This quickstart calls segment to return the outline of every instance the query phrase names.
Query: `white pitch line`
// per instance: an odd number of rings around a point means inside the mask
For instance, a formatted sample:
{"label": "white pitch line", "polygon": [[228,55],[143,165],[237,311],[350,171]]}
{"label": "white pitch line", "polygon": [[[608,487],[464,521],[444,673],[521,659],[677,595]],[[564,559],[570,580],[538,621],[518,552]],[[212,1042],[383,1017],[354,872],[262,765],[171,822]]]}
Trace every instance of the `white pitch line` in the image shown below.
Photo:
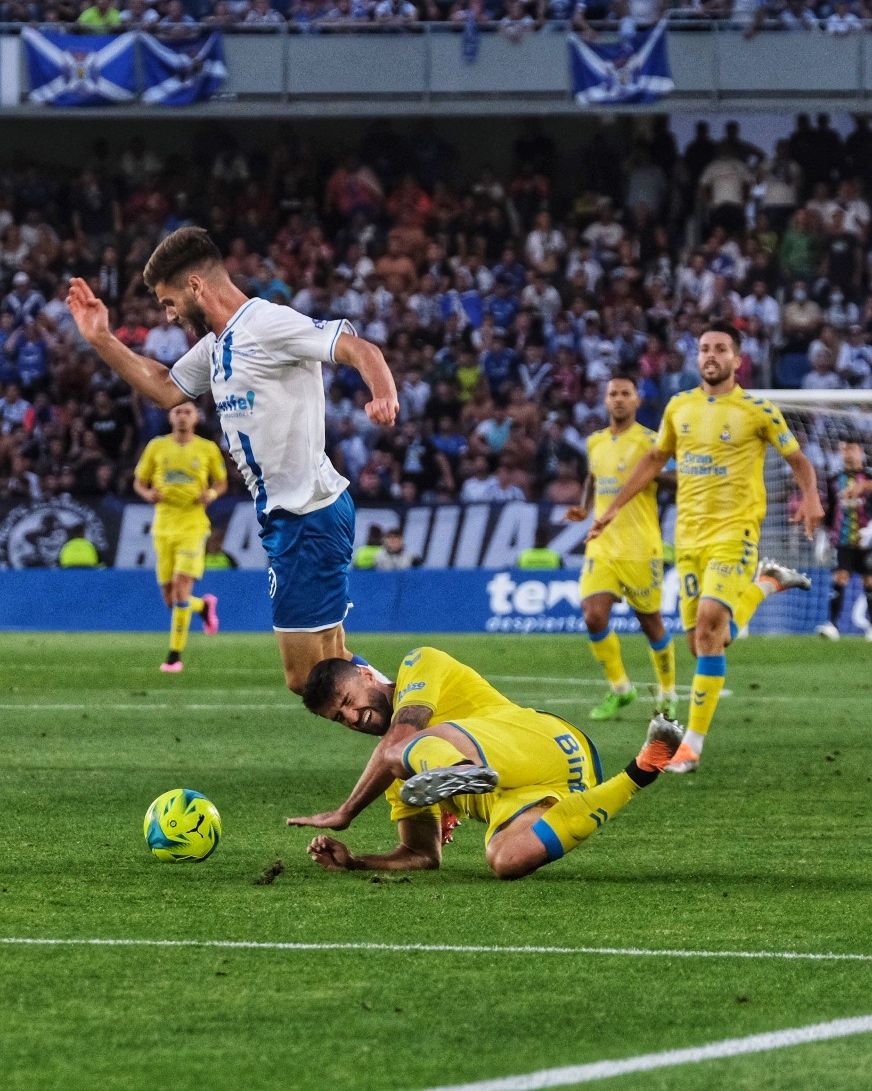
{"label": "white pitch line", "polygon": [[583,946],[568,947],[548,946],[405,944],[354,942],[309,942],[202,940],[193,939],[175,940],[126,938],[96,938],[0,937],[0,945],[189,948],[298,951],[380,951],[398,953],[454,953],[462,955],[481,954],[646,957],[799,961],[872,963],[872,954],[858,953],[774,951],[754,951],[623,948]]}
{"label": "white pitch line", "polygon": [[627,1074],[765,1052],[862,1034],[872,1033],[872,1016],[866,1015],[754,1035],[743,1038],[731,1038],[702,1046],[647,1054],[618,1060],[608,1060],[581,1065],[542,1070],[528,1074],[438,1087],[428,1091],[536,1091],[540,1089],[575,1086]]}

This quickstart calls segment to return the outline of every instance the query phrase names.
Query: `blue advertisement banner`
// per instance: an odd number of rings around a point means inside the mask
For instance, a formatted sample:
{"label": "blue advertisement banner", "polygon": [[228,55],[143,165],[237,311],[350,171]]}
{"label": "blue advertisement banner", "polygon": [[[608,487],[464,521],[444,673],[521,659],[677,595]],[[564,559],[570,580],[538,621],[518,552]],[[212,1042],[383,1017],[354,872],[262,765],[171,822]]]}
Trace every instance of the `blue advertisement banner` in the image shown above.
{"label": "blue advertisement banner", "polygon": [[[349,632],[517,633],[584,633],[575,572],[535,572],[510,568],[436,571],[419,568],[400,572],[352,571],[351,596],[354,605],[346,621]],[[169,620],[151,571],[69,571],[34,569],[26,571],[0,570],[0,630],[59,631],[165,631]],[[222,631],[271,631],[266,571],[208,571],[197,589],[220,597]],[[769,598],[752,620],[751,634],[783,633],[810,634],[827,617],[830,571],[820,568],[811,572],[814,582],[811,593],[792,591]],[[849,587],[840,626],[843,635],[858,635],[866,629],[866,604],[856,579]],[[664,579],[663,617],[671,631],[680,632],[677,577],[673,568]],[[638,621],[622,602],[614,607],[612,621],[617,632],[638,632]]]}

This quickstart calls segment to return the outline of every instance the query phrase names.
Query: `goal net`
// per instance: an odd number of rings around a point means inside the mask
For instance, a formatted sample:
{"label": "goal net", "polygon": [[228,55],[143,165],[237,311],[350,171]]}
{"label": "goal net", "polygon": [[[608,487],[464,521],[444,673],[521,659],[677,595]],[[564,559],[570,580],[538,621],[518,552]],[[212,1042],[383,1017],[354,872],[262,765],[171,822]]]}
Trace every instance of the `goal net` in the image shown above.
{"label": "goal net", "polygon": [[[789,522],[801,497],[788,464],[770,448],[766,456],[765,476],[768,498],[768,512],[762,529],[760,554],[806,572],[813,578],[812,590],[807,593],[795,590],[771,596],[763,603],[751,623],[751,633],[813,633],[817,625],[827,620],[832,567],[835,557],[826,530],[819,531],[813,543],[808,541],[802,526]],[[863,444],[868,460],[872,463],[872,390],[807,391],[803,390],[751,390],[755,396],[769,398],[783,413],[787,424],[816,470],[820,493],[826,504],[826,478],[841,471],[840,440],[851,439]],[[854,576],[846,593],[839,628],[843,634],[860,634],[866,627],[866,605],[859,578]]]}

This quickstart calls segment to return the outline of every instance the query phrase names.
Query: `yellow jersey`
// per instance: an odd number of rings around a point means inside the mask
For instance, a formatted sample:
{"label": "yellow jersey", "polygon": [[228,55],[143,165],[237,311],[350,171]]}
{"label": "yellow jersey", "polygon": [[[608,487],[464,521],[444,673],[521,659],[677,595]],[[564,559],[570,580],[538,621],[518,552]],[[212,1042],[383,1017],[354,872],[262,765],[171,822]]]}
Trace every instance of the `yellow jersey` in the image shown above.
{"label": "yellow jersey", "polygon": [[403,659],[397,676],[394,698],[394,713],[406,706],[418,705],[428,707],[433,712],[428,725],[480,716],[490,709],[515,709],[519,707],[510,701],[471,668],[438,649],[425,646],[411,650]]}
{"label": "yellow jersey", "polygon": [[136,478],[159,490],[163,498],[157,503],[152,530],[154,534],[209,533],[210,523],[199,497],[214,482],[225,481],[227,474],[222,453],[216,444],[195,435],[187,444],[181,445],[170,434],[152,439],[146,446],[134,471]]}
{"label": "yellow jersey", "polygon": [[747,539],[757,542],[767,507],[763,471],[767,444],[786,457],[800,448],[787,426],[780,411],[766,399],[756,398],[737,385],[731,392],[717,396],[707,395],[701,387],[675,395],[667,404],[656,443],[660,450],[676,459],[677,486],[676,546],[683,550],[698,549],[725,542]]}
{"label": "yellow jersey", "polygon": [[[657,484],[653,481],[623,507],[601,536],[588,543],[585,555],[592,558],[606,557],[616,560],[644,560],[662,558],[662,541],[657,506]],[[589,472],[595,479],[595,517],[599,517],[606,511],[641,459],[656,444],[656,433],[635,422],[631,427],[615,435],[608,429],[595,432],[588,439]]]}

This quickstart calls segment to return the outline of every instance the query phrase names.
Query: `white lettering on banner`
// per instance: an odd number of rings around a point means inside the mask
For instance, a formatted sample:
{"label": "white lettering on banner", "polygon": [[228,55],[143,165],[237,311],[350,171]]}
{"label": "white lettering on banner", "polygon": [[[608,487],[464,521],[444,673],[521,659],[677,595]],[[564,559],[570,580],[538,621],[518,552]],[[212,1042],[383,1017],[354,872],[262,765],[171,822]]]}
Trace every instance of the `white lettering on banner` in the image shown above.
{"label": "white lettering on banner", "polygon": [[124,569],[151,568],[156,564],[151,536],[151,527],[153,516],[153,508],[146,504],[128,504],[123,509],[114,566]]}
{"label": "white lettering on banner", "polygon": [[584,551],[583,547],[586,536],[592,522],[592,516],[580,523],[564,523],[564,516],[567,509],[567,505],[555,505],[551,511],[550,521],[552,526],[559,526],[563,528],[549,541],[549,547],[561,555],[565,568],[581,568],[584,556]]}
{"label": "white lettering on banner", "polygon": [[451,556],[461,515],[461,508],[452,505],[438,508],[435,511],[429,545],[424,561],[424,566],[432,568],[448,568],[451,563]]}
{"label": "white lettering on banner", "polygon": [[[580,606],[579,585],[577,579],[555,578],[533,579],[516,581],[508,570],[494,573],[486,586],[490,616],[485,625],[486,631],[524,633],[585,632],[585,627]],[[664,576],[661,613],[668,631],[680,631],[680,620],[678,616],[678,572],[671,567]],[[635,631],[639,626],[625,600],[614,603],[612,614],[617,631]]]}
{"label": "white lettering on banner", "polygon": [[233,558],[241,569],[262,570],[267,566],[267,559],[259,535],[260,526],[257,520],[255,508],[250,503],[240,503],[235,505],[226,528],[223,546],[224,550]]}
{"label": "white lettering on banner", "polygon": [[425,550],[430,526],[432,509],[424,507],[415,507],[408,510],[403,530],[405,549],[412,557],[424,558]]}
{"label": "white lettering on banner", "polygon": [[465,507],[453,567],[471,569],[479,567],[490,515],[490,507],[486,504],[472,504]]}
{"label": "white lettering on banner", "polygon": [[367,544],[370,529],[374,526],[378,526],[383,530],[394,529],[400,525],[400,518],[397,512],[390,508],[358,508],[356,512],[355,533],[354,546],[355,550]]}
{"label": "white lettering on banner", "polygon": [[481,567],[490,568],[514,565],[521,550],[533,544],[538,520],[538,509],[536,505],[523,502],[510,502],[505,504],[499,514],[496,526],[490,537]]}

